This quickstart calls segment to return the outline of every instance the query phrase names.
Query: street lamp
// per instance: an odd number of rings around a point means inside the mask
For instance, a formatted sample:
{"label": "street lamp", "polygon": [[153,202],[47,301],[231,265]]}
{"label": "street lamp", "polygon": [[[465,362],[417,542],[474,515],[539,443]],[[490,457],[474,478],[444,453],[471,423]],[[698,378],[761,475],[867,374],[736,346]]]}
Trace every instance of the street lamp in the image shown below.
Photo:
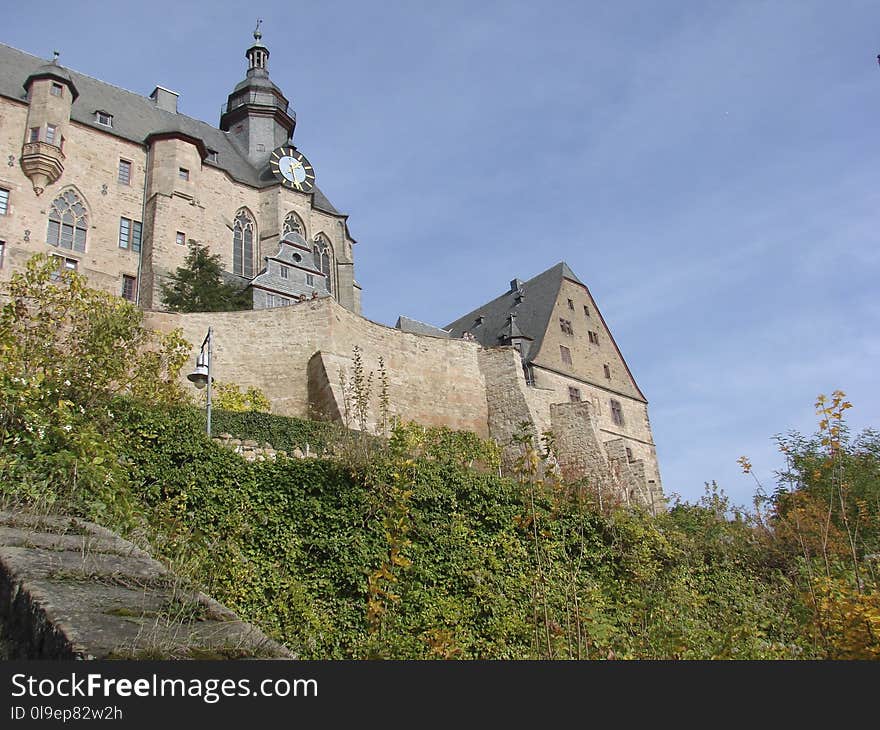
{"label": "street lamp", "polygon": [[207,424],[206,429],[208,437],[211,438],[211,398],[212,382],[211,371],[212,349],[212,328],[209,327],[197,358],[195,370],[186,377],[199,389],[207,387],[206,396],[206,402]]}

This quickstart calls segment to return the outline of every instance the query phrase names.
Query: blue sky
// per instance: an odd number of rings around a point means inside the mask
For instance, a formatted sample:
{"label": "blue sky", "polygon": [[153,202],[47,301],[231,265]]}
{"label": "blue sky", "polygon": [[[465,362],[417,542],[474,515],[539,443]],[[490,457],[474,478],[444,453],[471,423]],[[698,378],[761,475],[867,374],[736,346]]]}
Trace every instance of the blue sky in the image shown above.
{"label": "blue sky", "polygon": [[880,263],[880,183],[877,179],[880,107],[880,6],[876,2],[787,0],[764,2],[339,2],[186,3],[44,2],[39,11],[6,14],[0,41],[47,58],[57,47],[63,65],[145,95],[158,83],[181,93],[180,111],[216,124],[228,92],[244,76],[246,51],[257,16],[263,18],[271,74],[297,111],[296,143],[316,167],[318,183],[336,206],[350,215],[366,317],[392,325],[400,312],[441,326],[502,292],[513,277],[527,279],[563,259],[588,284],[648,400],[665,489],[695,501],[713,478],[740,504],[749,504],[754,486],[734,461],[747,453],[765,484],[781,464],[771,437],[790,429],[813,431],[815,395],[842,388],[853,402],[852,427],[879,426],[880,299],[876,290]]}

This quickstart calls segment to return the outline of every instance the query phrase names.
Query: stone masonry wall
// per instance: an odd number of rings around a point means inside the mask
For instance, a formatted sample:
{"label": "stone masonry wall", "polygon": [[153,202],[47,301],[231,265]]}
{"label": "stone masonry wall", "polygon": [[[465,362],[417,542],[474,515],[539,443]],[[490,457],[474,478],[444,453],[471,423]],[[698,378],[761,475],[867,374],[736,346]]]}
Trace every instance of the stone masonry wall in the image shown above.
{"label": "stone masonry wall", "polygon": [[[647,506],[663,504],[658,481],[646,483],[655,473],[654,463],[639,450],[640,443],[630,439],[608,439],[616,445],[612,459],[603,442],[607,435],[591,401],[567,404],[556,388],[527,387],[518,352],[511,347],[483,348],[476,342],[417,335],[379,325],[350,312],[328,297],[269,310],[196,314],[146,313],[146,325],[166,332],[179,326],[193,346],[190,366],[209,326],[214,328],[213,373],[216,380],[264,390],[276,414],[345,421],[344,381],[351,383],[353,375],[353,348],[358,345],[366,373],[373,371],[369,427],[374,427],[379,416],[378,357],[384,357],[389,383],[390,414],[430,426],[445,426],[493,438],[504,447],[504,460],[511,465],[519,450],[509,443],[524,421],[535,437],[552,430],[557,443],[557,457],[569,477],[582,476],[604,480],[609,496],[613,491],[621,501],[637,501]],[[350,413],[350,426],[356,426]]]}
{"label": "stone masonry wall", "polygon": [[[338,391],[339,367],[352,359],[354,346],[359,346],[366,373],[373,371],[371,417],[378,415],[378,358],[383,356],[388,376],[391,413],[427,425],[443,425],[489,437],[485,378],[478,364],[479,344],[472,342],[415,335],[374,323],[347,310],[329,297],[268,310],[201,314],[145,313],[146,326],[165,331],[180,327],[193,348],[190,367],[210,325],[214,329],[213,374],[216,380],[261,388],[270,399],[275,414],[305,417],[314,416],[316,408],[327,403],[310,399],[309,363],[315,353],[322,353],[323,367],[312,366],[313,380],[324,369],[324,382],[313,381],[312,392],[332,393],[335,382]],[[333,396],[338,408],[338,393]]]}
{"label": "stone masonry wall", "polygon": [[526,422],[528,432],[538,438],[541,433],[540,425],[530,405],[519,353],[512,347],[498,347],[479,351],[479,364],[486,383],[486,394],[488,410],[488,431],[503,448],[502,457],[508,465],[519,454],[519,448],[510,444],[512,437],[520,433],[520,425]]}
{"label": "stone masonry wall", "polygon": [[133,544],[97,525],[75,518],[0,511],[0,660],[8,659],[209,658],[293,658],[292,653],[216,601],[194,589]]}
{"label": "stone masonry wall", "polygon": [[[130,249],[121,249],[118,244],[120,216],[141,222],[146,158],[143,147],[72,122],[65,128],[64,171],[60,179],[37,197],[17,161],[22,153],[28,107],[0,98],[0,187],[10,190],[7,215],[0,215],[0,239],[6,243],[3,265],[0,269],[0,281],[8,279],[13,271],[22,269],[25,262],[36,253],[56,253],[78,261],[78,271],[86,275],[92,286],[116,294],[122,293],[122,275],[137,276],[139,255]],[[68,187],[74,188],[88,210],[89,222],[85,253],[62,249],[46,244],[48,216],[53,200]],[[132,162],[130,185],[118,183],[118,166],[120,158]]]}

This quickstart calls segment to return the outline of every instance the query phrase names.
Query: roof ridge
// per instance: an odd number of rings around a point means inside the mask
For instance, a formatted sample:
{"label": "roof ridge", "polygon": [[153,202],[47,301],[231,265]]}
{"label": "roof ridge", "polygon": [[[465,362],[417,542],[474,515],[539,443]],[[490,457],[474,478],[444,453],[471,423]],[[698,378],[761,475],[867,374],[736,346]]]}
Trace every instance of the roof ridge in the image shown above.
{"label": "roof ridge", "polygon": [[[220,149],[224,159],[217,164],[211,163],[235,181],[253,187],[262,188],[275,183],[268,183],[261,178],[263,168],[254,165],[235,143],[232,133],[210,122],[179,112],[170,112],[157,106],[150,97],[66,66],[61,66],[73,76],[74,85],[80,81],[98,96],[116,97],[122,107],[129,106],[133,117],[156,119],[158,110],[164,112],[162,128],[150,131],[179,131],[200,138],[209,149],[215,149],[210,140],[225,146]],[[16,71],[22,70],[17,66],[40,66],[50,61],[0,41],[0,49],[9,55],[9,66]],[[316,185],[311,195],[315,209],[347,221],[348,215],[338,210],[320,186]],[[73,106],[73,112],[81,117],[88,116],[87,112],[96,111],[87,107],[88,95],[80,88],[81,99]],[[0,90],[1,96],[23,102],[23,94],[13,95],[13,81],[18,85],[17,75],[13,74],[9,76],[9,85]],[[102,131],[140,144],[144,142],[144,137],[119,131],[115,126]],[[99,109],[104,111],[125,116],[119,109]],[[143,125],[136,122],[131,124],[133,132]],[[83,119],[75,119],[72,113],[71,120],[83,124]],[[173,120],[175,129],[167,129]],[[98,104],[101,99],[91,99]],[[0,80],[5,75],[0,72]]]}
{"label": "roof ridge", "polygon": [[[511,294],[510,288],[490,300],[474,308],[470,311],[457,318],[446,327],[448,327],[464,319],[469,316],[477,313],[481,310],[485,309],[497,301]],[[522,282],[524,286],[531,283],[535,280],[545,275],[552,273],[555,269],[559,269],[560,277],[563,273],[562,266],[567,266],[563,260],[558,263]]]}
{"label": "roof ridge", "polygon": [[[137,98],[141,102],[148,105],[150,109],[160,111],[170,116],[179,117],[183,117],[187,119],[209,127],[213,131],[222,133],[228,136],[229,132],[221,129],[206,121],[186,114],[181,112],[172,112],[161,108],[151,101],[150,97],[116,84],[111,83],[88,74],[71,67],[59,64],[63,68],[72,73],[102,85],[125,93]],[[0,43],[2,45],[24,55],[48,63],[52,62],[40,57],[4,43]],[[180,96],[180,92],[174,92]]]}

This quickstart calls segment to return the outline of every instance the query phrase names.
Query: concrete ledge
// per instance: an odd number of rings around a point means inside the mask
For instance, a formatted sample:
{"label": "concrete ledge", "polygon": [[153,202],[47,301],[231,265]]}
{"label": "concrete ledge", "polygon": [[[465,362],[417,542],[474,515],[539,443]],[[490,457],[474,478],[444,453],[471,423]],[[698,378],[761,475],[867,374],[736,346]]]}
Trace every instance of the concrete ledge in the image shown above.
{"label": "concrete ledge", "polygon": [[134,545],[102,527],[74,518],[0,512],[0,659],[102,659],[106,658],[155,659],[295,658],[291,652],[236,615],[233,611],[194,589]]}

